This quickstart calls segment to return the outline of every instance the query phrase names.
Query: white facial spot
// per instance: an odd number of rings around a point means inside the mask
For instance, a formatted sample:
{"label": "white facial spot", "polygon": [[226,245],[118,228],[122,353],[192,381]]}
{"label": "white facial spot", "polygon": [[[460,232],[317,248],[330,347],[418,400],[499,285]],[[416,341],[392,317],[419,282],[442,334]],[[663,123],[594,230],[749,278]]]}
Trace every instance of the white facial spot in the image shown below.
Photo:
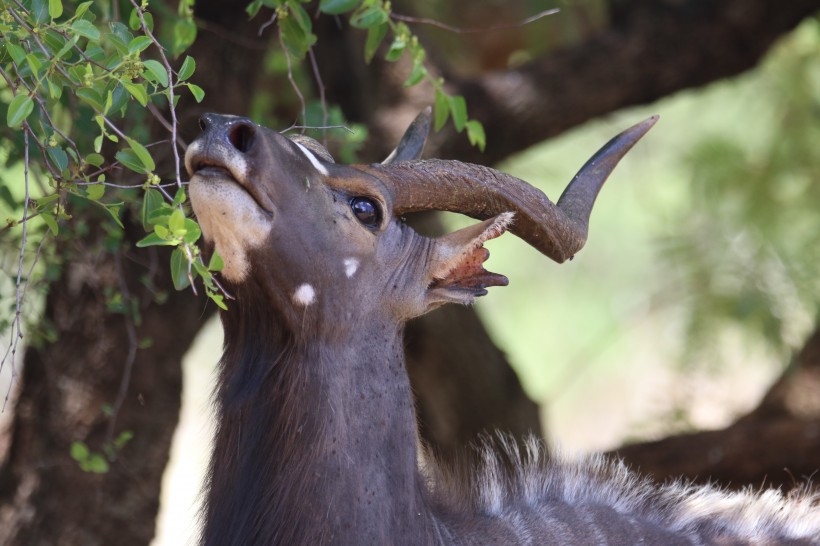
{"label": "white facial spot", "polygon": [[350,278],[355,274],[358,269],[359,265],[359,261],[354,258],[346,258],[343,262],[344,267],[346,276]]}
{"label": "white facial spot", "polygon": [[328,171],[320,162],[315,156],[315,155],[302,145],[296,142],[295,141],[296,146],[300,149],[307,158],[318,172],[325,176],[329,175]]}
{"label": "white facial spot", "polygon": [[307,307],[315,302],[316,295],[315,290],[310,284],[305,283],[299,286],[294,293],[292,299],[295,304]]}

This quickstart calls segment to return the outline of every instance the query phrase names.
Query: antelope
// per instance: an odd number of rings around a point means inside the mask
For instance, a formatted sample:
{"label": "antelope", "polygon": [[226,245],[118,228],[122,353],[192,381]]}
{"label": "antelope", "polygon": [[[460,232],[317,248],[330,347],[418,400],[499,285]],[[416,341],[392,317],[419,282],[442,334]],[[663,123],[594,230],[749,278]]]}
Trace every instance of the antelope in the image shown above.
{"label": "antelope", "polygon": [[[432,456],[419,457],[413,398],[404,365],[402,330],[406,321],[447,303],[471,304],[491,287],[507,285],[507,278],[483,268],[489,254],[483,243],[510,231],[558,263],[573,257],[586,242],[590,212],[600,188],[617,163],[658,119],[651,117],[613,138],[582,167],[556,204],[528,183],[488,167],[445,160],[419,160],[431,117],[427,110],[411,126],[394,152],[383,164],[341,165],[317,142],[304,136],[288,137],[241,117],[207,114],[200,118],[201,134],[186,152],[192,206],[203,232],[206,254],[216,250],[223,259],[222,281],[235,298],[221,315],[225,336],[217,387],[218,421],[207,482],[201,545],[225,545],[648,544],[820,543],[820,512],[817,495],[773,491],[732,493],[680,483],[654,486],[618,462],[595,456],[576,461],[550,453],[535,440],[520,444],[501,438],[479,444],[474,464],[443,469]],[[402,221],[403,214],[431,210],[459,212],[480,222],[436,239],[420,236]]]}

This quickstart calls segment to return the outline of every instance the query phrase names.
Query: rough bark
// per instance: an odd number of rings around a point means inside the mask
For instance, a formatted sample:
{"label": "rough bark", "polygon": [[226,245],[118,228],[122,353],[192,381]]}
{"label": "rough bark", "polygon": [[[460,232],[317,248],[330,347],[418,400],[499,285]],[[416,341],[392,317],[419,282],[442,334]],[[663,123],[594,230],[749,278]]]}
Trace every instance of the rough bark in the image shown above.
{"label": "rough bark", "polygon": [[[100,238],[95,241],[84,241],[74,259],[66,263],[60,279],[51,285],[44,313],[60,336],[55,342],[27,349],[22,378],[22,391],[16,404],[10,450],[0,476],[0,543],[11,545],[66,544],[145,544],[154,535],[152,522],[157,512],[160,481],[180,404],[181,376],[179,364],[186,344],[198,329],[202,303],[172,289],[166,271],[168,252],[145,252],[135,255],[87,252]],[[105,474],[84,472],[70,454],[72,441],[82,441],[97,453],[112,439],[106,435],[110,420],[102,406],[113,406],[125,377],[130,381],[114,427],[113,439],[124,430],[134,434]],[[142,324],[135,326],[136,340],[153,339],[152,347],[138,350],[130,371],[127,354],[132,343],[124,315],[110,313],[106,293],[117,292],[127,285],[130,298],[123,302],[153,301],[152,293],[140,284],[140,274],[150,274],[157,290],[169,293],[166,305],[141,305]],[[124,265],[132,258],[141,262],[138,267]]]}
{"label": "rough bark", "polygon": [[[519,151],[561,133],[588,120],[633,105],[646,104],[676,92],[732,76],[754,67],[777,39],[820,9],[820,0],[720,0],[611,0],[609,21],[581,43],[546,54],[515,69],[481,73],[473,77],[458,78],[450,66],[440,65],[434,70],[447,75],[450,91],[466,97],[470,115],[483,123],[487,134],[487,149],[482,153],[449,126],[435,136],[427,148],[431,157],[450,158],[491,165]],[[347,67],[356,66],[362,50],[352,44],[357,38],[340,31],[319,42],[329,97],[340,103],[352,119],[364,121],[372,128],[371,148],[377,157],[389,151],[390,137],[400,133],[402,125],[424,106],[432,103],[431,93],[401,87],[406,71],[392,78],[374,77],[372,73],[351,78]],[[401,4],[396,11],[412,12],[412,4]],[[432,59],[447,59],[446,52],[433,52]]]}
{"label": "rough bark", "polygon": [[756,409],[725,429],[670,437],[662,440],[623,447],[614,453],[633,466],[658,480],[681,476],[697,482],[714,482],[728,487],[757,486],[774,486],[786,489],[805,484],[811,479],[816,483],[817,474],[820,469],[820,330],[816,330],[810,337],[790,367],[768,392]]}

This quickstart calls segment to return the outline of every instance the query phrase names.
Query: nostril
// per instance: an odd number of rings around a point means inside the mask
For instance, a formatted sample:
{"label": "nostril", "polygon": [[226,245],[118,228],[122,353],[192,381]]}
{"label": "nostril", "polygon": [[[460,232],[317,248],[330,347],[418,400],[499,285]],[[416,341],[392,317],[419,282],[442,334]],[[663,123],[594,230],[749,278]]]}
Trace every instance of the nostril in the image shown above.
{"label": "nostril", "polygon": [[243,153],[247,153],[253,145],[256,130],[254,125],[246,122],[240,122],[235,124],[230,128],[228,136],[230,142],[237,150]]}
{"label": "nostril", "polygon": [[204,114],[199,118],[198,122],[200,129],[203,131],[207,130],[211,126],[212,122],[211,115],[209,114]]}

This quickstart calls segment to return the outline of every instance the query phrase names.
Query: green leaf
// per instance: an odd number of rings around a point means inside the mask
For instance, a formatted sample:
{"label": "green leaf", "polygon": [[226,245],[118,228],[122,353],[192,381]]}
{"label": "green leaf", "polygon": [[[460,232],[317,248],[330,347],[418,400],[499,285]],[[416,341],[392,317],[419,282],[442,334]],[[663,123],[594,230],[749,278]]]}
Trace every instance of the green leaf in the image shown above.
{"label": "green leaf", "polygon": [[210,260],[208,265],[208,269],[212,271],[222,271],[224,267],[224,262],[223,260],[216,250],[214,250],[213,254]]}
{"label": "green leaf", "polygon": [[62,147],[56,146],[47,148],[47,155],[58,171],[62,173],[68,166],[68,157],[65,151]]}
{"label": "green leaf", "polygon": [[52,79],[48,79],[47,81],[49,92],[49,97],[56,100],[60,99],[62,95],[62,87],[56,84]]}
{"label": "green leaf", "polygon": [[114,158],[127,168],[138,173],[143,174],[146,172],[145,168],[141,161],[134,151],[126,148],[117,152]]}
{"label": "green leaf", "polygon": [[196,39],[197,29],[196,25],[193,21],[185,19],[179,19],[175,24],[173,30],[173,38],[174,36],[172,51],[174,54],[178,54],[188,48],[194,41]]}
{"label": "green leaf", "polygon": [[467,118],[467,109],[466,102],[463,96],[453,96],[448,98],[449,108],[453,121],[454,125],[458,132],[461,132],[464,128]]}
{"label": "green leaf", "polygon": [[122,432],[113,442],[114,447],[119,450],[121,450],[134,436],[133,432],[127,430]]}
{"label": "green leaf", "polygon": [[173,283],[176,290],[182,290],[190,285],[190,280],[188,276],[188,260],[182,248],[177,248],[172,252],[170,266]]}
{"label": "green leaf", "polygon": [[164,199],[158,190],[147,189],[145,192],[141,209],[141,218],[144,229],[148,232],[151,228],[151,223],[149,220],[151,214],[155,211],[161,208],[164,203]]}
{"label": "green leaf", "polygon": [[26,56],[26,60],[30,68],[32,73],[36,76],[38,75],[43,65],[40,59],[34,54],[30,54]]}
{"label": "green leaf", "polygon": [[118,202],[120,203],[100,204],[117,224],[121,229],[124,229],[124,226],[119,216],[120,211],[125,203],[122,202]]}
{"label": "green leaf", "polygon": [[104,108],[104,100],[97,91],[91,88],[81,87],[75,91],[76,96],[94,108],[96,111],[101,112]]}
{"label": "green leaf", "polygon": [[89,457],[90,451],[85,443],[78,441],[73,441],[70,447],[70,456],[76,461],[80,462],[85,460]]}
{"label": "green leaf", "polygon": [[105,160],[103,156],[97,153],[90,153],[83,158],[87,164],[97,167],[99,167],[103,164]]}
{"label": "green leaf", "polygon": [[195,59],[189,56],[186,56],[185,60],[179,70],[178,75],[179,80],[186,80],[194,74],[196,68],[196,64]]}
{"label": "green leaf", "polygon": [[368,29],[364,53],[366,63],[370,63],[374,56],[379,46],[383,40],[387,32],[389,25],[387,24],[381,24],[383,25],[374,26]]}
{"label": "green leaf", "polygon": [[483,126],[478,120],[470,120],[466,122],[467,135],[471,144],[478,147],[480,151],[484,151],[486,144],[486,138]]}
{"label": "green leaf", "polygon": [[177,207],[183,203],[186,199],[186,193],[184,187],[179,187],[174,196],[171,207]]}
{"label": "green leaf", "polygon": [[316,40],[316,37],[309,31],[307,31],[301,26],[296,17],[288,16],[279,19],[279,26],[283,43],[290,54],[297,59],[301,60]]}
{"label": "green leaf", "polygon": [[93,473],[102,474],[107,473],[110,469],[108,461],[100,454],[94,453],[87,459],[86,463],[86,467],[83,469]]}
{"label": "green leaf", "polygon": [[8,42],[5,45],[7,51],[11,57],[15,64],[20,65],[25,61],[26,53],[24,49],[18,45]]}
{"label": "green leaf", "polygon": [[310,17],[307,13],[296,0],[288,0],[287,5],[290,10],[290,14],[307,36],[312,33],[312,25]]}
{"label": "green leaf", "polygon": [[174,236],[178,236],[183,235],[185,228],[184,226],[185,222],[185,218],[184,214],[181,210],[177,208],[171,215],[168,222],[168,227]]}
{"label": "green leaf", "polygon": [[165,240],[172,242],[172,244],[177,245],[178,242],[172,240],[172,236],[169,230],[165,225],[158,224],[154,226],[154,231],[156,235]]}
{"label": "green leaf", "polygon": [[61,0],[49,0],[48,7],[49,16],[53,19],[59,18],[63,12],[63,8]]}
{"label": "green leaf", "polygon": [[201,235],[201,230],[197,222],[186,217],[184,225],[185,233],[183,237],[184,242],[192,245],[198,241]]}
{"label": "green leaf", "polygon": [[79,35],[86,38],[91,42],[98,43],[100,39],[100,32],[90,21],[83,19],[77,19],[72,23],[71,28]]}
{"label": "green leaf", "polygon": [[387,11],[383,8],[381,4],[373,5],[369,5],[363,4],[360,8],[356,10],[350,18],[350,25],[356,28],[366,29],[386,23],[389,18]]}
{"label": "green leaf", "polygon": [[94,2],[93,0],[89,0],[78,5],[73,17],[78,19],[83,17],[83,16],[91,6]]}
{"label": "green leaf", "polygon": [[245,8],[250,18],[256,17],[255,16],[263,6],[262,0],[254,0],[249,4]]}
{"label": "green leaf", "polygon": [[[45,23],[49,18],[47,1],[43,0],[32,0],[31,5],[31,13],[33,16],[35,21],[39,23]],[[4,6],[5,8],[5,1]]]}
{"label": "green leaf", "polygon": [[86,197],[91,200],[95,201],[99,201],[103,196],[105,192],[105,185],[101,184],[96,184],[90,185],[86,187]]}
{"label": "green leaf", "polygon": [[326,14],[337,15],[342,14],[352,10],[360,3],[360,0],[320,0],[319,10]]}
{"label": "green leaf", "polygon": [[434,105],[434,127],[435,131],[440,131],[446,123],[449,116],[449,97],[440,89],[436,89]]}
{"label": "green leaf", "polygon": [[394,62],[401,58],[406,48],[407,44],[406,40],[402,37],[398,36],[395,37],[388,50],[385,56],[385,59],[390,62]]}
{"label": "green leaf", "polygon": [[145,60],[143,63],[145,67],[153,78],[156,81],[163,87],[168,87],[168,73],[164,65],[155,60]]}
{"label": "green leaf", "polygon": [[139,17],[138,8],[132,8],[131,12],[130,12],[128,24],[130,29],[136,31],[141,27],[141,22]]}
{"label": "green leaf", "polygon": [[156,168],[154,161],[146,148],[141,144],[135,140],[129,137],[126,137],[127,142],[145,167],[148,172],[153,172]]}
{"label": "green leaf", "polygon": [[142,248],[152,246],[175,246],[178,244],[177,241],[165,239],[156,234],[157,233],[152,233],[137,242],[136,245],[138,248]]}
{"label": "green leaf", "polygon": [[227,311],[228,309],[227,305],[224,302],[224,296],[213,292],[209,292],[208,295],[211,300],[220,308]]}
{"label": "green leaf", "polygon": [[203,89],[197,85],[188,83],[190,84],[186,84],[198,104],[202,101],[205,95],[205,93]]}
{"label": "green leaf", "polygon": [[151,38],[147,36],[137,36],[130,41],[128,45],[128,50],[130,54],[134,54],[139,53],[143,51],[149,47],[153,42]]}
{"label": "green leaf", "polygon": [[404,87],[411,87],[417,84],[423,80],[427,73],[427,70],[422,61],[417,60],[413,62],[413,67],[409,76],[403,84]]}
{"label": "green leaf", "polygon": [[7,114],[7,125],[11,128],[16,128],[20,127],[33,111],[34,105],[32,98],[24,94],[19,94],[13,98],[9,104]]}
{"label": "green leaf", "polygon": [[149,97],[145,88],[144,84],[138,84],[130,83],[126,81],[122,81],[120,82],[123,86],[143,107],[147,106]]}
{"label": "green leaf", "polygon": [[57,60],[61,59],[75,46],[79,39],[79,35],[74,35],[70,39],[66,41],[58,52],[55,56]]}
{"label": "green leaf", "polygon": [[50,230],[53,236],[57,236],[59,231],[58,224],[53,214],[49,213],[41,213],[40,217]]}

